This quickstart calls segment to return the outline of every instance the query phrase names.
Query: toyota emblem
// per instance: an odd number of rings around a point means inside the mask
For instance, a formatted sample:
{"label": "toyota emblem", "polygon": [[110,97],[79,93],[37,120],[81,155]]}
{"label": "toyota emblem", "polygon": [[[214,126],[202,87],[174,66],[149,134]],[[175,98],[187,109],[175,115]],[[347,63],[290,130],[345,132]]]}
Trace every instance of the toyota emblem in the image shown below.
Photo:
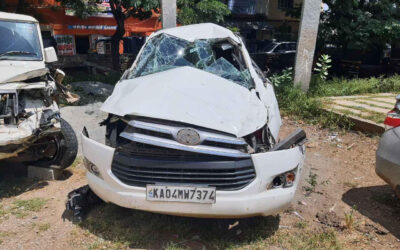
{"label": "toyota emblem", "polygon": [[180,143],[186,145],[190,145],[192,146],[200,144],[201,142],[200,134],[195,130],[190,128],[185,128],[179,130],[176,135],[176,140]]}

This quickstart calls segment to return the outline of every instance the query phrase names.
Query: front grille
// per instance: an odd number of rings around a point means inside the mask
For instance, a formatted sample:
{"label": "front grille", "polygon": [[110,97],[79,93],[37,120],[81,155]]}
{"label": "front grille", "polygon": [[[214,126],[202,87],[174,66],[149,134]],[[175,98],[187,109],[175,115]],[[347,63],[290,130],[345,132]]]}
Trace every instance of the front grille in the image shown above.
{"label": "front grille", "polygon": [[168,160],[191,161],[219,161],[228,160],[230,161],[236,158],[219,156],[204,154],[193,152],[173,149],[162,147],[154,146],[149,144],[145,144],[136,142],[132,142],[128,140],[122,138],[119,145],[117,150],[130,156],[131,157],[140,157],[156,159],[163,160]]}
{"label": "front grille", "polygon": [[127,185],[145,188],[146,184],[197,185],[215,187],[219,190],[237,190],[243,188],[254,180],[256,175],[251,159],[231,159],[214,157],[214,160],[205,158],[201,160],[188,160],[188,158],[183,159],[179,157],[161,158],[149,157],[133,155],[126,152],[117,151],[114,156],[112,167],[112,173],[122,182]]}
{"label": "front grille", "polygon": [[[160,121],[151,123],[146,121],[136,120],[130,120],[126,128],[119,135],[120,138],[126,140],[137,143],[177,150],[195,153],[199,153],[205,155],[210,155],[226,157],[241,158],[248,158],[251,156],[247,151],[247,144],[244,139],[240,138],[220,132],[198,127],[192,128],[193,126],[170,122],[167,124]],[[189,145],[180,143],[178,139],[177,139],[179,131],[187,128],[194,130],[198,135],[200,139],[200,143]]]}

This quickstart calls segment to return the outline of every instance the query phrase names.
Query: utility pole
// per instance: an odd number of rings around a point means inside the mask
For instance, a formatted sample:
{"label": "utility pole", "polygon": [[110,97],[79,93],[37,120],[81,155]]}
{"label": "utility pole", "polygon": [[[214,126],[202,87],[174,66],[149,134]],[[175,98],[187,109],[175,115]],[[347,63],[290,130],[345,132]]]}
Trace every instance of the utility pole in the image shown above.
{"label": "utility pole", "polygon": [[302,10],[300,26],[299,34],[296,57],[295,66],[295,71],[294,82],[295,86],[300,86],[307,93],[311,79],[313,62],[318,32],[318,28],[319,24],[321,9],[322,0],[304,0]]}
{"label": "utility pole", "polygon": [[177,12],[176,14],[177,7],[176,0],[161,0],[161,4],[162,24],[162,28],[164,29],[169,28],[176,27]]}

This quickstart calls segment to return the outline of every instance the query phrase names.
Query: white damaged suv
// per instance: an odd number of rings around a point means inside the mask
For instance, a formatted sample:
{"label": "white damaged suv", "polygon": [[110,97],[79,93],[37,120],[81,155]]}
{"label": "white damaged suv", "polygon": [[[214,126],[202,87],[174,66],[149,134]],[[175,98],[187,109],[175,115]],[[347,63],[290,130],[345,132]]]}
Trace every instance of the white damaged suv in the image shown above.
{"label": "white damaged suv", "polygon": [[78,147],[76,135],[70,125],[60,117],[60,110],[57,102],[61,96],[72,102],[77,99],[61,84],[65,74],[60,70],[55,70],[51,73],[47,64],[58,60],[54,47],[44,48],[40,32],[39,22],[31,16],[0,12],[0,167],[4,165],[4,161],[13,162],[27,162],[38,166],[62,169],[70,166],[76,158]]}
{"label": "white damaged suv", "polygon": [[217,218],[233,218],[275,214],[286,208],[294,197],[299,182],[301,170],[305,156],[304,143],[306,139],[304,131],[300,129],[282,141],[278,142],[281,119],[273,87],[251,59],[241,39],[229,30],[214,24],[197,24],[158,31],[151,35],[130,69],[126,71],[111,95],[102,106],[102,110],[110,115],[102,124],[106,126],[106,145],[89,138],[89,134],[85,128],[82,134],[83,151],[89,186],[101,199],[124,207],[174,215]]}

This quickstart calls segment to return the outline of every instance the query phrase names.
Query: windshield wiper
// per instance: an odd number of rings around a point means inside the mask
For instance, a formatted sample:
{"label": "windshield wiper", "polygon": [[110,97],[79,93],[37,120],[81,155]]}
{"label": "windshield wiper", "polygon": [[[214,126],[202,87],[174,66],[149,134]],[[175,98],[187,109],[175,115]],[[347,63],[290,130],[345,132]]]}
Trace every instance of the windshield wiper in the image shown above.
{"label": "windshield wiper", "polygon": [[1,57],[9,55],[37,55],[37,53],[30,52],[26,51],[10,51],[0,54],[0,60],[1,58]]}

